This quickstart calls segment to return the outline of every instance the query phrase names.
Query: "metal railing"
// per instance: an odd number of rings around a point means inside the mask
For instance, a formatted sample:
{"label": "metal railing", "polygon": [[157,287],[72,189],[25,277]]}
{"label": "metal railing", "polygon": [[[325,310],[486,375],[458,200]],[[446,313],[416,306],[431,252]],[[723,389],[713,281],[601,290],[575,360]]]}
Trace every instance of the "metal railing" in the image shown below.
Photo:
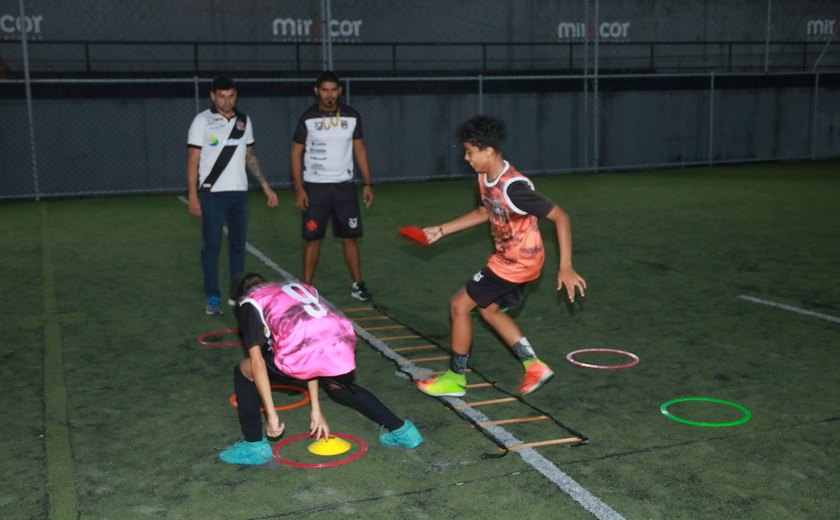
{"label": "metal railing", "polygon": [[[222,70],[243,75],[257,76],[270,74],[301,75],[323,70],[322,42],[219,42],[28,40],[29,71],[35,77],[182,76],[200,75]],[[560,42],[517,42],[403,43],[399,42],[333,43],[333,67],[345,73],[405,74],[419,73],[504,73],[575,72],[587,69],[586,55],[593,42],[566,41]],[[714,41],[696,42],[674,41],[599,42],[599,68],[606,72],[726,72],[785,71],[840,70],[840,50],[828,40],[776,42],[740,41]],[[8,66],[7,78],[22,78],[23,62],[20,40],[0,41],[0,55]]]}

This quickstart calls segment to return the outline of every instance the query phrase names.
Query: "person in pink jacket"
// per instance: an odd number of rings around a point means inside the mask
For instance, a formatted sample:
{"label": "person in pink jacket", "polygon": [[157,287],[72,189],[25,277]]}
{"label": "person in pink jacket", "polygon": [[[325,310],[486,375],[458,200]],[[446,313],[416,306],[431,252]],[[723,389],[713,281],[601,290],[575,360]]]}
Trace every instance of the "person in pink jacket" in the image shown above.
{"label": "person in pink jacket", "polygon": [[329,426],[321,410],[318,392],[320,382],[324,382],[324,389],[331,398],[353,408],[380,425],[380,442],[385,445],[414,449],[424,441],[412,422],[399,418],[374,395],[354,382],[356,337],[352,324],[323,303],[314,287],[297,281],[269,282],[258,273],[244,273],[236,283],[237,318],[248,357],[234,367],[234,383],[239,421],[244,439],[221,452],[220,460],[233,464],[263,464],[272,459],[272,451],[267,439],[262,433],[261,405],[266,410],[267,422],[265,433],[267,437],[276,438],[282,435],[285,428],[276,411],[271,392],[270,380],[295,384],[305,383],[309,390],[311,402],[310,433],[314,438],[329,438]]}

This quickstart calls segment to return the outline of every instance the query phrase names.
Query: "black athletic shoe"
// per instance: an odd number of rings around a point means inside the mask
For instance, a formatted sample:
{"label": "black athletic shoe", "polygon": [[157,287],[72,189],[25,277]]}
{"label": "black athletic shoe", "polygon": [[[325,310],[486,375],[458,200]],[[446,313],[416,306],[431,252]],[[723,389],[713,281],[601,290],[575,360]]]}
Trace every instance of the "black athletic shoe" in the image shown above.
{"label": "black athletic shoe", "polygon": [[372,294],[368,291],[363,281],[358,282],[354,282],[352,286],[351,295],[354,298],[361,301],[367,301],[373,298]]}

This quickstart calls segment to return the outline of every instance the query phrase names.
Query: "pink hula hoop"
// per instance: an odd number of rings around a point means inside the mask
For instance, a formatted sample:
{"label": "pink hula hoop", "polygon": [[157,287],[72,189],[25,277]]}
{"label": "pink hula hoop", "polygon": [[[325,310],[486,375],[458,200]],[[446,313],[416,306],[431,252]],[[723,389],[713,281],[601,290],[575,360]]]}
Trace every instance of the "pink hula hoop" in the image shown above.
{"label": "pink hula hoop", "polygon": [[[638,356],[629,352],[615,349],[603,348],[592,348],[590,349],[582,349],[571,352],[567,354],[566,359],[574,365],[589,368],[603,370],[613,370],[626,369],[634,366],[639,363],[640,360]],[[600,365],[581,362],[574,359],[574,355],[583,354],[585,353],[607,353],[625,356],[631,359],[631,362],[621,365]]]}

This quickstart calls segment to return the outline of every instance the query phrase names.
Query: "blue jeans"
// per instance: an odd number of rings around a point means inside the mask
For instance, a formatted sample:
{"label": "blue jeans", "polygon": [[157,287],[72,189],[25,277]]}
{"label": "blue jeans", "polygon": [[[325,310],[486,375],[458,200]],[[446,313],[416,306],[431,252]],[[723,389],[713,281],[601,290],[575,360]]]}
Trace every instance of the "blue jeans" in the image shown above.
{"label": "blue jeans", "polygon": [[202,233],[203,245],[201,257],[204,279],[204,290],[207,297],[214,296],[220,297],[218,265],[224,223],[228,228],[228,242],[230,283],[240,274],[244,272],[245,264],[245,249],[247,237],[248,205],[248,191],[228,191],[226,192],[199,192],[202,215]]}

